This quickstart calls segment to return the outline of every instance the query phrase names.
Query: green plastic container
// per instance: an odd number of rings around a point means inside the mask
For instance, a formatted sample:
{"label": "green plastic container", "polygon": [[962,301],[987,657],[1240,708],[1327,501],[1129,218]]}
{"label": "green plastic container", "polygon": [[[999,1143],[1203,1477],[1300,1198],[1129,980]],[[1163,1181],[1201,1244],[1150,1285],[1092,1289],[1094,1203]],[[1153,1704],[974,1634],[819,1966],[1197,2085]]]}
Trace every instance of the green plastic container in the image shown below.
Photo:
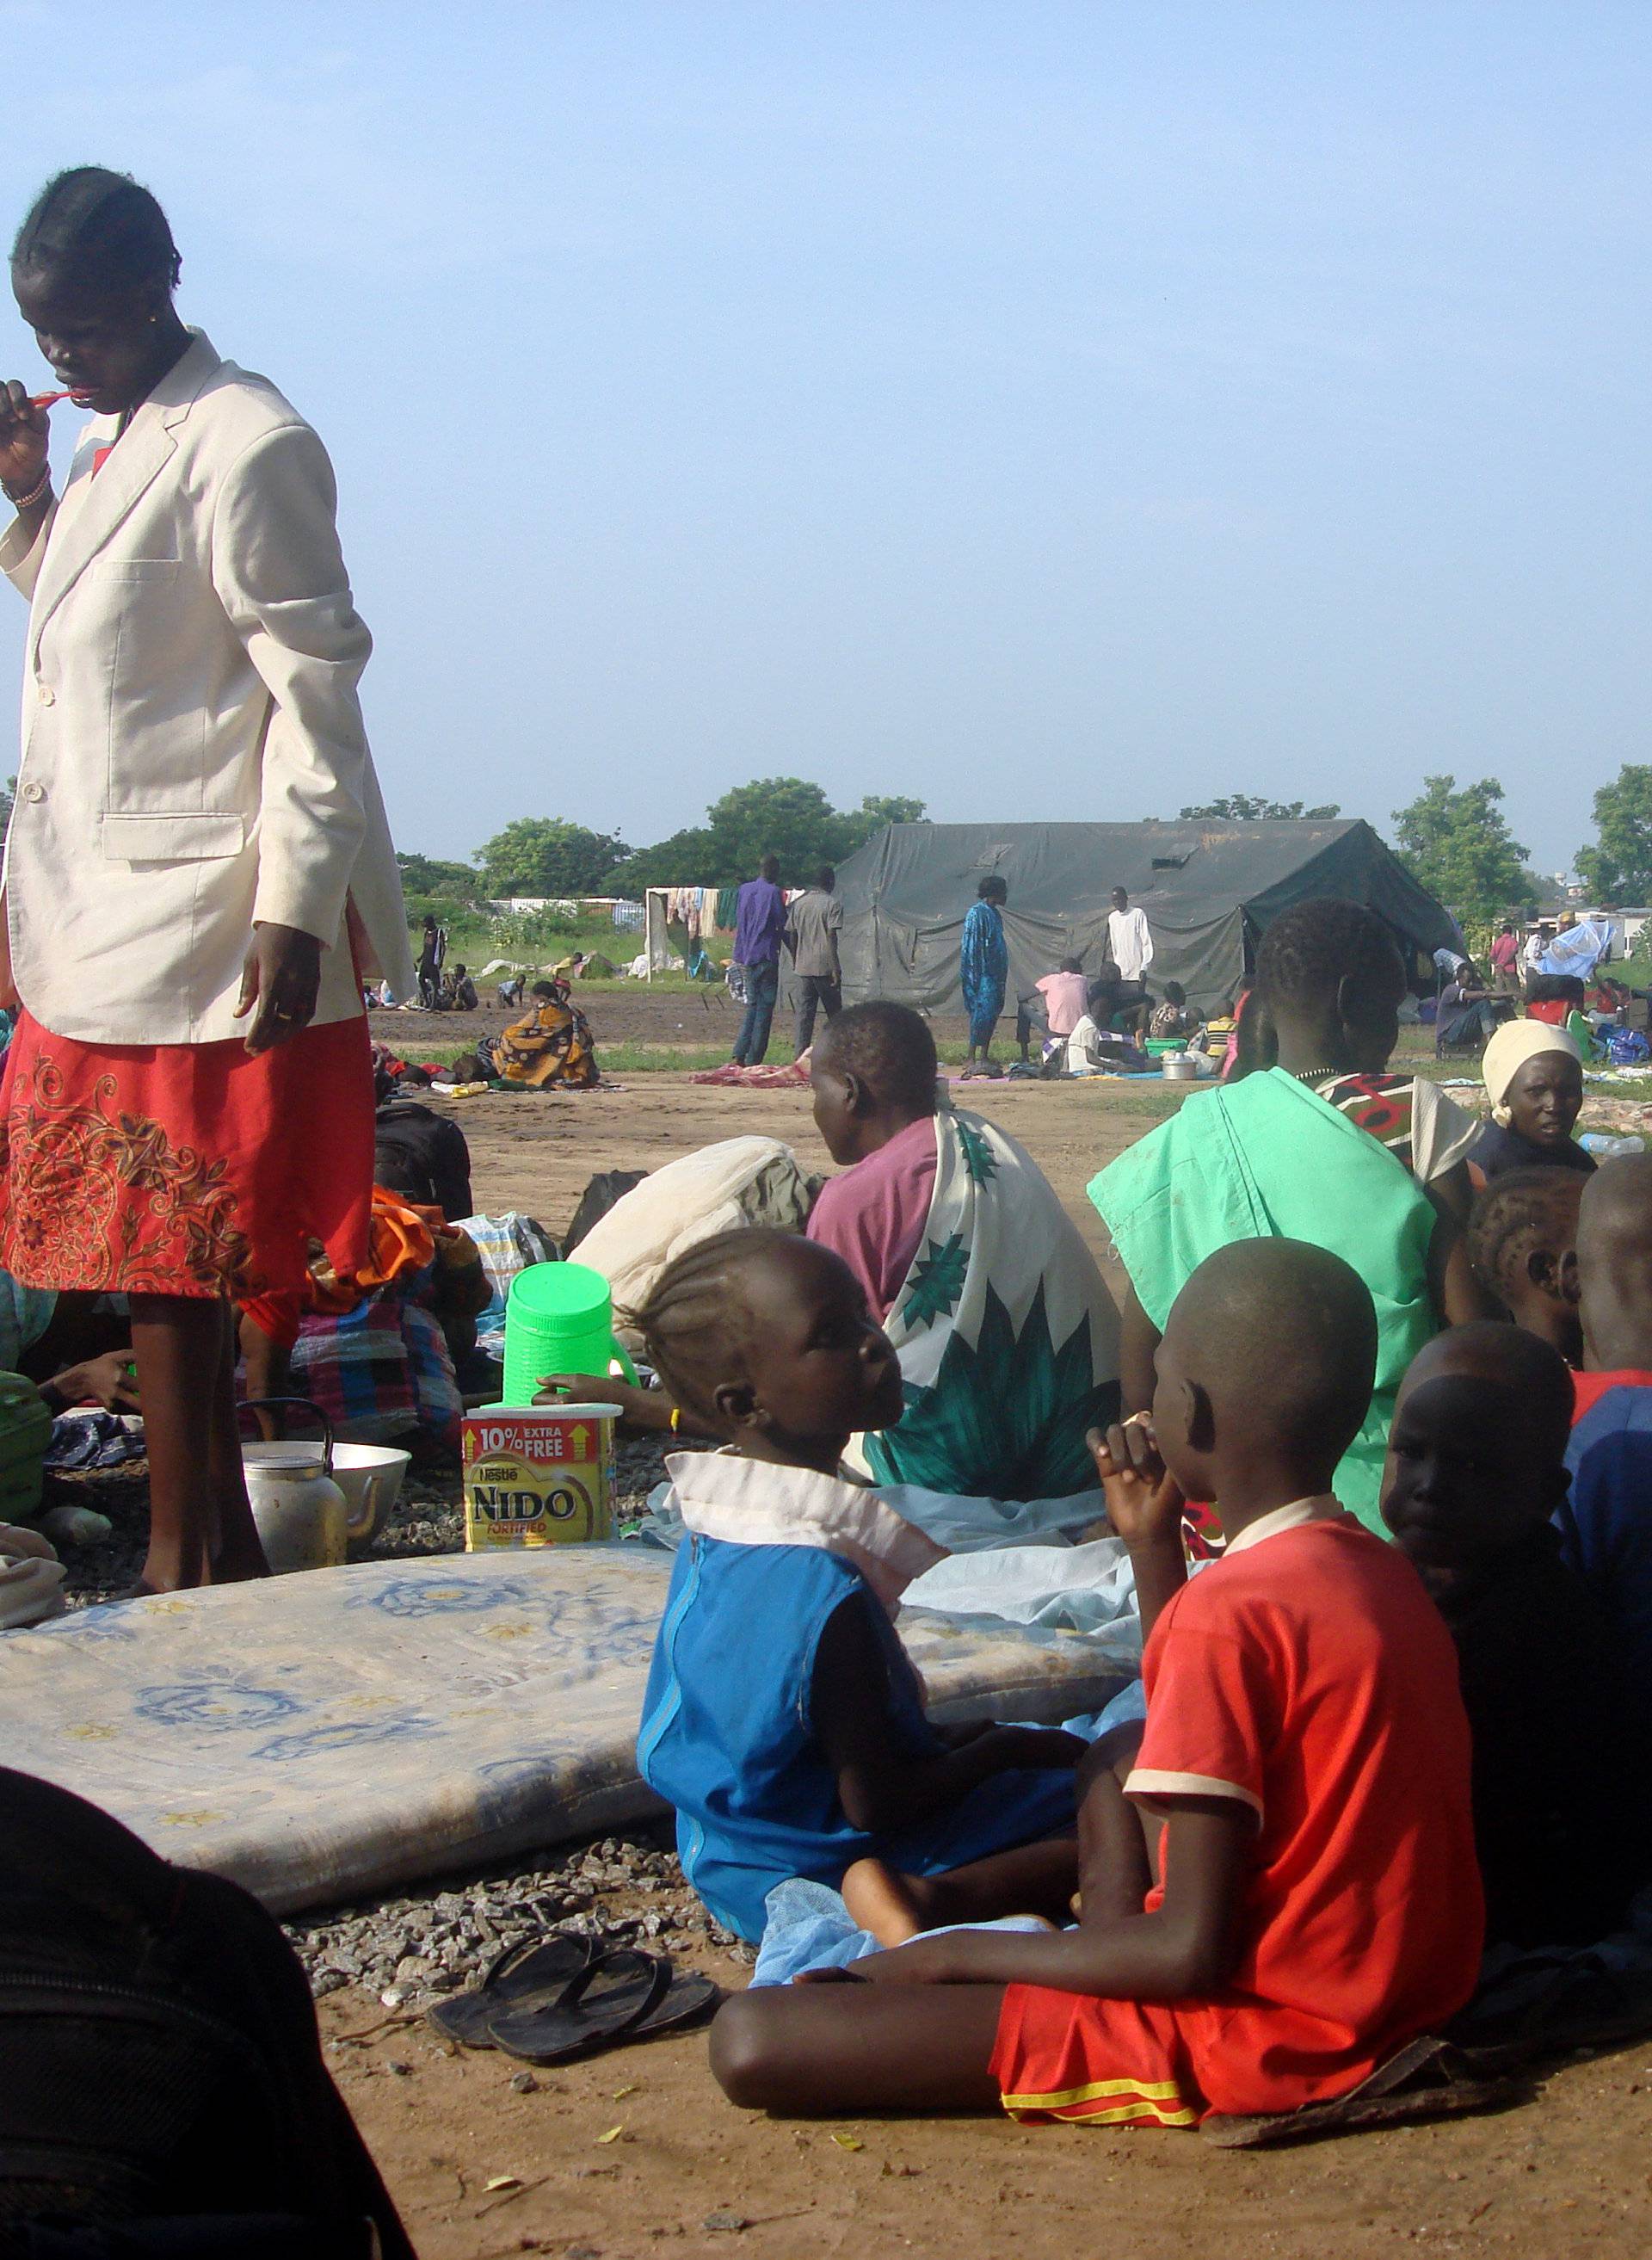
{"label": "green plastic container", "polygon": [[1146,1040],[1145,1049],[1148,1055],[1155,1058],[1188,1050],[1190,1043],[1190,1039],[1179,1037],[1172,1039],[1156,1039],[1149,1038]]}
{"label": "green plastic container", "polygon": [[547,1262],[526,1267],[513,1277],[507,1295],[503,1403],[516,1407],[531,1405],[543,1377],[557,1373],[577,1373],[606,1378],[615,1361],[626,1378],[636,1383],[635,1366],[613,1334],[611,1292],[606,1280],[591,1268],[571,1262]]}
{"label": "green plastic container", "polygon": [[43,1458],[52,1431],[53,1417],[33,1382],[20,1375],[0,1371],[0,1523],[29,1521],[39,1511],[42,1496]]}

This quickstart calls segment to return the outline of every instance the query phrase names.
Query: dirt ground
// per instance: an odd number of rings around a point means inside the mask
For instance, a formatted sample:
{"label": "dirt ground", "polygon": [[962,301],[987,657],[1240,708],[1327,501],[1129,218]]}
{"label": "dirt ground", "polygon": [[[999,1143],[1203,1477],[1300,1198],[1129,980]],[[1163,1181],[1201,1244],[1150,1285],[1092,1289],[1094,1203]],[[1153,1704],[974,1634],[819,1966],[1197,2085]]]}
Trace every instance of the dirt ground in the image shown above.
{"label": "dirt ground", "polygon": [[[1300,2260],[1391,2252],[1405,2242],[1426,2251],[1552,2260],[1558,2255],[1644,2256],[1652,2235],[1652,2048],[1643,2046],[1558,2070],[1534,2100],[1501,2113],[1255,2154],[1222,2153],[1189,2133],[1016,2126],[1003,2119],[781,2122],[733,2109],[711,2083],[703,2035],[684,2035],[535,2075],[535,2092],[512,2090],[518,2065],[495,2054],[453,2049],[424,2023],[383,2025],[384,2012],[361,1993],[338,1992],[319,2011],[335,2076],[393,2191],[424,2260],[479,2260],[532,2251],[590,2260],[745,2250],[765,2260],[908,2252],[935,2260],[1075,2260],[1095,2252],[1128,2260],[1231,2253]],[[745,1982],[743,1968],[707,1956],[700,1964],[731,1987]]]}
{"label": "dirt ground", "polygon": [[[459,1121],[471,1147],[475,1195],[484,1212],[512,1207],[535,1216],[560,1238],[593,1173],[611,1169],[650,1169],[715,1140],[748,1134],[771,1136],[790,1145],[806,1168],[827,1174],[833,1166],[814,1127],[808,1090],[748,1091],[694,1084],[685,1074],[645,1074],[626,1080],[623,1088],[575,1094],[497,1093],[472,1100],[430,1101]],[[1030,1082],[974,1083],[958,1090],[960,1102],[990,1116],[1031,1149],[1099,1255],[1105,1237],[1083,1189],[1099,1167],[1162,1118],[1157,1091],[1141,1100],[1086,1083],[1046,1084]]]}
{"label": "dirt ground", "polygon": [[[1652,2239],[1652,2046],[1564,2066],[1534,2101],[1503,2114],[1249,2156],[1219,2153],[1190,2135],[1012,2126],[1007,2121],[780,2124],[733,2110],[709,2080],[703,2035],[662,2042],[536,2078],[536,2092],[515,2092],[509,2059],[450,2049],[425,2024],[390,2018],[373,1997],[345,1990],[320,2005],[331,2062],[426,2260],[476,2260],[533,2250],[590,2260],[745,2249],[776,2260],[819,2253],[945,2255],[945,2260],[1067,2260],[1097,2250],[1134,2260],[1229,2250],[1305,2260],[1415,2246],[1450,2253],[1644,2255]],[[608,1168],[649,1168],[718,1137],[757,1131],[787,1140],[811,1167],[827,1168],[804,1092],[740,1092],[697,1087],[677,1076],[635,1076],[625,1090],[567,1098],[502,1097],[450,1105],[470,1140],[479,1205],[526,1209],[560,1234],[591,1174]],[[1102,1235],[1082,1189],[1098,1167],[1162,1114],[1157,1094],[1029,1084],[970,1087],[968,1098],[1028,1146],[1099,1253]],[[604,999],[640,1010],[628,1036],[669,1041],[661,1022],[698,999]],[[743,1966],[711,1958],[702,1964],[729,1986],[745,1983]],[[397,1048],[419,1055],[397,1022]]]}
{"label": "dirt ground", "polygon": [[[574,984],[573,998],[590,1022],[599,1049],[631,1042],[665,1047],[732,1046],[742,1015],[723,986],[605,983]],[[497,1033],[520,1016],[520,1011],[500,1009],[493,1002],[494,983],[477,983],[485,1002],[473,1013],[424,1013],[375,1010],[371,1016],[373,1034],[410,1060],[418,1058],[451,1053],[484,1033]],[[790,1056],[790,1023],[777,1012],[770,1058]],[[967,1037],[967,1023],[958,1020],[955,1033],[950,1023],[937,1022],[937,1035]]]}
{"label": "dirt ground", "polygon": [[[536,1217],[560,1239],[591,1175],[606,1169],[650,1169],[714,1140],[743,1134],[771,1135],[790,1144],[805,1167],[827,1173],[833,1165],[814,1129],[807,1090],[744,1091],[693,1084],[687,1074],[620,1072],[619,1087],[576,1094],[497,1093],[471,1101],[429,1101],[461,1122],[471,1148],[476,1195],[483,1211],[515,1207]],[[1101,1165],[1161,1119],[1171,1098],[1160,1086],[1006,1081],[972,1084],[956,1095],[999,1122],[1030,1148],[1099,1255],[1105,1238],[1083,1189]],[[626,1043],[694,1051],[733,1043],[739,1016],[723,991],[652,989],[641,985],[576,991],[601,1052]],[[409,1061],[443,1058],[483,1033],[497,1033],[515,1015],[490,1008],[471,1015],[374,1013],[374,1036]],[[933,1023],[938,1041],[967,1040],[967,1023],[940,1017]],[[769,1063],[790,1058],[791,1041],[777,1019]]]}

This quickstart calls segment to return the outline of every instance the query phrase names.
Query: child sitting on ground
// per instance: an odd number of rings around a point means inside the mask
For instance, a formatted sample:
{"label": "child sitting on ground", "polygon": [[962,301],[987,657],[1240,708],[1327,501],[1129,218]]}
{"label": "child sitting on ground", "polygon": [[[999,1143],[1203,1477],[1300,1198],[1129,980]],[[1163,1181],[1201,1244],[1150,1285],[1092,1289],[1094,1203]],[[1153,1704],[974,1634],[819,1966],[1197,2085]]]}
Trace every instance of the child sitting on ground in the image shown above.
{"label": "child sitting on ground", "polygon": [[1477,1196],[1470,1219],[1468,1248],[1476,1277],[1516,1324],[1548,1342],[1570,1366],[1582,1362],[1582,1334],[1576,1288],[1575,1262],[1579,1205],[1584,1180],[1577,1172],[1556,1166],[1515,1169],[1498,1177]]}
{"label": "child sitting on ground", "polygon": [[669,1266],[633,1321],[672,1400],[726,1445],[725,1453],[676,1455],[667,1463],[686,1528],[655,1648],[636,1753],[642,1778],[676,1806],[683,1871],[716,1917],[747,1940],[762,1937],[768,1892],[796,1876],[836,1885],[852,1862],[875,1852],[918,1872],[954,1866],[1072,1826],[1075,1764],[1084,1746],[1066,1734],[1006,1725],[941,1732],[925,1719],[923,1689],[891,1623],[901,1591],[944,1552],[871,1491],[840,1479],[837,1468],[851,1434],[894,1425],[904,1410],[900,1366],[849,1267],[830,1249],[770,1229],[744,1228],[704,1241]]}
{"label": "child sitting on ground", "polygon": [[1579,1579],[1563,1564],[1552,1516],[1568,1490],[1564,1460],[1572,1410],[1572,1379],[1555,1349],[1521,1327],[1484,1321],[1438,1335],[1412,1362],[1398,1395],[1381,1502],[1384,1521],[1433,1593],[1455,1642],[1472,1744],[1475,1834],[1486,1895],[1488,1940],[1523,1947],[1594,1942],[1619,1925],[1630,1896],[1649,1876],[1645,1802],[1627,1786],[1645,1777],[1648,1738],[1644,1701],[1632,1687],[1607,1624]]}
{"label": "child sitting on ground", "polygon": [[[1086,1764],[1076,1853],[1081,1921],[1057,1935],[964,1930],[920,1939],[834,1974],[851,1982],[753,1991],[724,2005],[711,2040],[713,2072],[737,2103],[785,2112],[987,2109],[1123,2124],[1192,2126],[1208,2113],[1271,2113],[1346,2094],[1411,2039],[1439,2028],[1469,1999],[1479,1967],[1484,1913],[1471,1832],[1469,1738],[1450,1639],[1408,1563],[1338,1508],[1329,1485],[1370,1405],[1377,1344],[1373,1301],[1354,1269],[1332,1253],[1284,1239],[1226,1245],[1196,1269],[1175,1301],[1158,1348],[1152,1424],[1111,1430],[1098,1459],[1113,1524],[1130,1546],[1145,1630],[1146,1735],[1122,1793],[1103,1749]],[[1186,1582],[1179,1528],[1185,1496],[1216,1499],[1230,1541],[1226,1556]]]}
{"label": "child sitting on ground", "polygon": [[1571,1490],[1558,1515],[1565,1560],[1584,1580],[1621,1641],[1627,1667],[1637,1687],[1652,1689],[1652,1155],[1631,1155],[1608,1160],[1585,1184],[1579,1212],[1576,1269],[1585,1367],[1575,1378],[1576,1412],[1566,1462]]}
{"label": "child sitting on ground", "polygon": [[1204,1024],[1200,1013],[1188,1005],[1184,988],[1177,982],[1169,981],[1164,985],[1164,1000],[1153,1011],[1148,1033],[1153,1039],[1166,1040],[1195,1035]]}

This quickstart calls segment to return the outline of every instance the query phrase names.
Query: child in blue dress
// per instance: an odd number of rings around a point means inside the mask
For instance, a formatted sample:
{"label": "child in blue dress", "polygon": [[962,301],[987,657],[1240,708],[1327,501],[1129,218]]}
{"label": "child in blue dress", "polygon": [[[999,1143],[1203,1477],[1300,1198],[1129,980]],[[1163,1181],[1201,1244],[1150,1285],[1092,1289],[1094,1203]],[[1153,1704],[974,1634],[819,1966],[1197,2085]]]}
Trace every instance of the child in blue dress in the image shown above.
{"label": "child in blue dress", "polygon": [[721,1454],[676,1455],[667,1463],[686,1527],[657,1641],[637,1746],[640,1773],[675,1809],[683,1870],[715,1916],[747,1940],[762,1938],[767,1892],[794,1876],[836,1885],[855,1861],[876,1856],[912,1874],[933,1874],[1074,1827],[1074,1766],[1084,1746],[1068,1734],[1008,1725],[941,1730],[926,1721],[922,1685],[893,1627],[901,1591],[944,1550],[868,1489],[841,1480],[837,1467],[850,1434],[895,1424],[904,1405],[898,1362],[848,1267],[830,1249],[777,1232],[746,1228],[704,1241],[670,1265],[634,1320],[673,1401],[726,1442]]}

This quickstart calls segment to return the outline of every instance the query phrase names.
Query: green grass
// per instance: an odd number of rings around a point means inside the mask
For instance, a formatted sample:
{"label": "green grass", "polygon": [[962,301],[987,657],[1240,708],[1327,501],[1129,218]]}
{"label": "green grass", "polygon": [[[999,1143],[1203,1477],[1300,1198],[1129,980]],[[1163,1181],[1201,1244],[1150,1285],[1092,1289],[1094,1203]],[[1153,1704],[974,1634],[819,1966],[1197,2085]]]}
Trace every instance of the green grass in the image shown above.
{"label": "green grass", "polygon": [[726,1064],[729,1058],[729,1042],[712,1045],[676,1047],[625,1042],[597,1046],[598,1062],[604,1075],[621,1080],[624,1076],[663,1072],[698,1073]]}
{"label": "green grass", "polygon": [[[551,930],[554,922],[528,914],[522,919],[494,920],[459,905],[450,909],[433,900],[432,905],[448,935],[447,964],[462,962],[473,974],[496,957],[541,971],[576,951],[600,952],[619,966],[630,962],[644,946],[641,929],[618,929],[608,920],[569,922],[567,932]],[[410,923],[410,942],[416,959],[419,948],[421,927]]]}

